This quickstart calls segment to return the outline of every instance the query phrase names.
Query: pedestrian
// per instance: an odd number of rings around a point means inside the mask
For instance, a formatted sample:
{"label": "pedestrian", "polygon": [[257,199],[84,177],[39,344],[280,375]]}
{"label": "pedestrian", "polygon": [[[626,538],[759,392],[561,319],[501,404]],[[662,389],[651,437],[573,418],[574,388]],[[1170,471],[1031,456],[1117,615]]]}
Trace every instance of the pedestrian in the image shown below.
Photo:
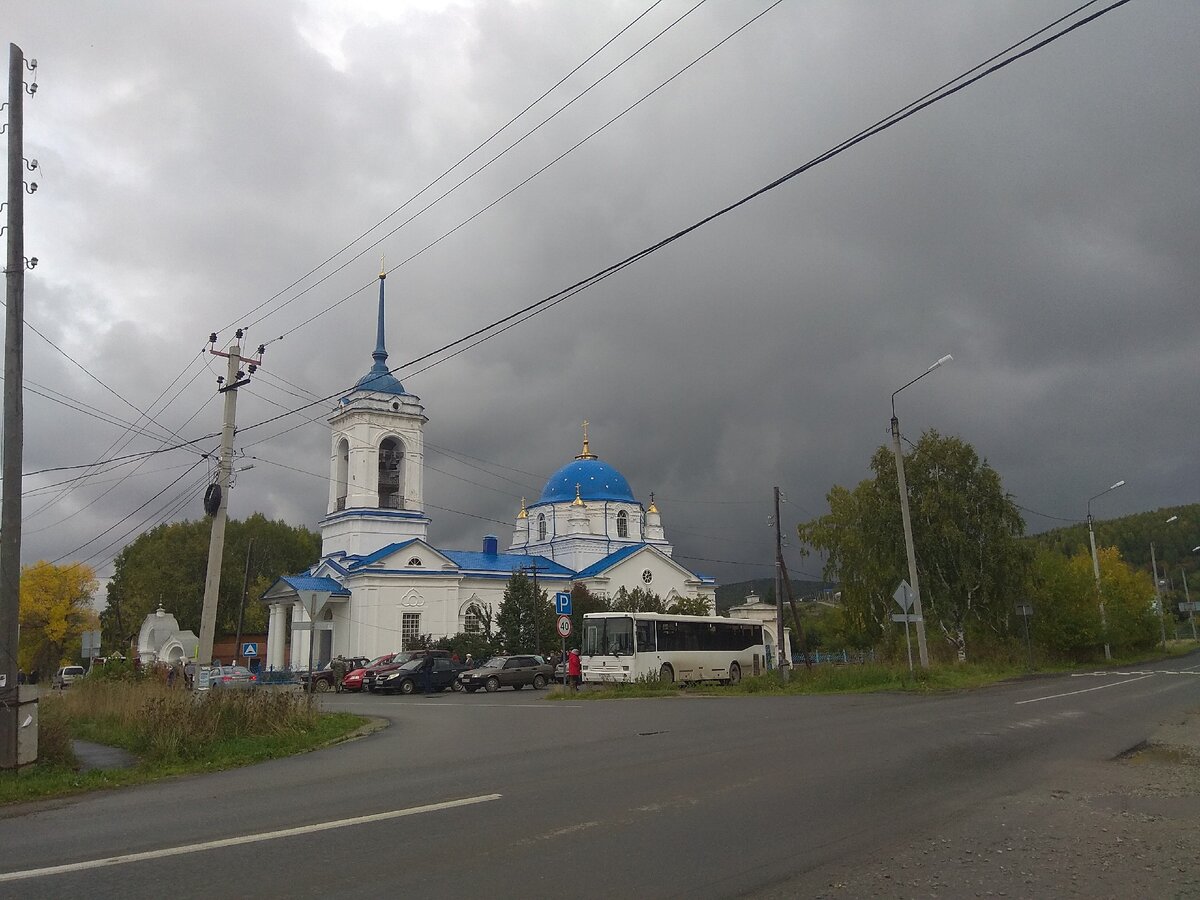
{"label": "pedestrian", "polygon": [[465,657],[464,664],[468,670],[474,668],[475,668],[475,662],[472,654],[468,652]]}
{"label": "pedestrian", "polygon": [[578,649],[573,648],[570,652],[567,663],[567,672],[572,692],[578,691],[581,678],[581,661]]}
{"label": "pedestrian", "polygon": [[343,689],[343,680],[346,674],[346,661],[340,654],[331,662],[331,671],[335,692],[340,693]]}
{"label": "pedestrian", "polygon": [[457,652],[453,652],[451,658],[452,663],[457,664],[460,662],[460,658]]}
{"label": "pedestrian", "polygon": [[421,665],[421,676],[423,692],[426,696],[432,694],[432,675],[434,667],[434,656],[427,650]]}

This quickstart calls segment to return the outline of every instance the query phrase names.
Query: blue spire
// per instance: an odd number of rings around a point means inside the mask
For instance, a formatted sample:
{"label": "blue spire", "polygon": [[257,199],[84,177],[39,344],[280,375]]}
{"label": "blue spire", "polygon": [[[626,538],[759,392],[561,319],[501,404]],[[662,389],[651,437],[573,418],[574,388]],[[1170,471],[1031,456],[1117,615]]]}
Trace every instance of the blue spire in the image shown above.
{"label": "blue spire", "polygon": [[386,271],[381,271],[379,277],[379,291],[376,347],[372,355],[374,362],[370,370],[356,384],[353,389],[395,394],[402,394],[406,393],[400,381],[391,374],[386,364],[388,356],[385,343],[385,287]]}

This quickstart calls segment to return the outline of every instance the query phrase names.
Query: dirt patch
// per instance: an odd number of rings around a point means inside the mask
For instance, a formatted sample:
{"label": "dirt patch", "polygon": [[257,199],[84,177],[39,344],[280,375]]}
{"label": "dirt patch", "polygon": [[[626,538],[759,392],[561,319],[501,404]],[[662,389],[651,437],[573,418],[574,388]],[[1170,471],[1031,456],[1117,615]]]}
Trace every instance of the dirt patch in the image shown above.
{"label": "dirt patch", "polygon": [[1195,864],[1196,833],[1200,826],[1200,709],[1164,726],[1148,740],[1108,763],[1073,768],[1049,787],[1010,796],[949,825],[936,836],[916,840],[837,878],[809,896],[840,899],[873,896],[926,898],[999,897],[1175,898],[1200,896],[1200,867]]}

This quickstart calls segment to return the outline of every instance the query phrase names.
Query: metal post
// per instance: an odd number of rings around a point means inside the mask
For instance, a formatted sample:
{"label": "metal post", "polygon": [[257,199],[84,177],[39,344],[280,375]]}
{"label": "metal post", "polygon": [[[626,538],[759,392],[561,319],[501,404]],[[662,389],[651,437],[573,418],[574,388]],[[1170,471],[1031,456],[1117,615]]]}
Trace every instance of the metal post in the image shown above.
{"label": "metal post", "polygon": [[0,769],[14,769],[18,763],[18,711],[19,693],[17,664],[20,580],[23,444],[23,301],[25,263],[23,241],[23,123],[24,59],[22,49],[10,43],[7,141],[8,145],[8,193],[6,287],[6,321],[4,354],[2,502],[0,506]]}
{"label": "metal post", "polygon": [[221,494],[218,510],[213,518],[200,629],[197,666],[211,665],[224,544],[236,413],[238,367],[241,361],[239,344],[236,340],[229,348],[226,380],[222,390],[225,394],[223,425],[218,475],[218,482]]}
{"label": "metal post", "polygon": [[1156,562],[1154,541],[1150,545],[1152,556],[1152,566],[1156,600],[1158,604],[1158,609],[1160,617],[1160,625],[1162,645],[1165,653],[1167,643],[1165,627],[1165,611],[1160,588]]}
{"label": "metal post", "polygon": [[923,669],[929,670],[929,660],[921,598],[918,579],[903,459],[898,419],[894,414],[891,420],[891,430],[897,473],[903,527],[909,573],[909,582],[913,592],[913,615],[915,619],[920,663]]}
{"label": "metal post", "polygon": [[1029,627],[1028,615],[1022,615],[1024,628],[1025,640],[1026,640],[1030,671],[1034,670],[1034,665]]}
{"label": "metal post", "polygon": [[[248,581],[252,552],[253,542],[253,538],[249,538],[246,555],[246,560],[244,572],[243,589],[241,596],[235,644],[235,660],[241,648],[241,643],[244,620],[244,612],[248,589]],[[246,664],[249,668],[249,660],[245,659]]]}

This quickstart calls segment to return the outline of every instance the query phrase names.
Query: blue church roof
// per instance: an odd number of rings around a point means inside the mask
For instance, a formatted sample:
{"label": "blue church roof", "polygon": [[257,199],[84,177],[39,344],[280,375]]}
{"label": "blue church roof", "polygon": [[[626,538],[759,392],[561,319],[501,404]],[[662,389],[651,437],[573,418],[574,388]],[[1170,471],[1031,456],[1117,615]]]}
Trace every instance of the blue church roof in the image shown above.
{"label": "blue church roof", "polygon": [[580,488],[580,496],[585,501],[620,501],[636,503],[629,485],[623,475],[608,463],[594,457],[573,460],[554,473],[546,483],[538,503],[570,502],[575,499],[577,483]]}
{"label": "blue church roof", "polygon": [[301,575],[282,576],[281,580],[297,591],[303,590],[326,591],[334,595],[343,596],[350,596],[350,592],[335,580],[328,577],[316,577]]}
{"label": "blue church roof", "polygon": [[574,575],[573,570],[540,556],[506,553],[488,554],[476,551],[440,550],[442,554],[449,558],[461,569],[476,571],[503,572],[510,573],[536,566],[540,576],[562,577],[569,578]]}

